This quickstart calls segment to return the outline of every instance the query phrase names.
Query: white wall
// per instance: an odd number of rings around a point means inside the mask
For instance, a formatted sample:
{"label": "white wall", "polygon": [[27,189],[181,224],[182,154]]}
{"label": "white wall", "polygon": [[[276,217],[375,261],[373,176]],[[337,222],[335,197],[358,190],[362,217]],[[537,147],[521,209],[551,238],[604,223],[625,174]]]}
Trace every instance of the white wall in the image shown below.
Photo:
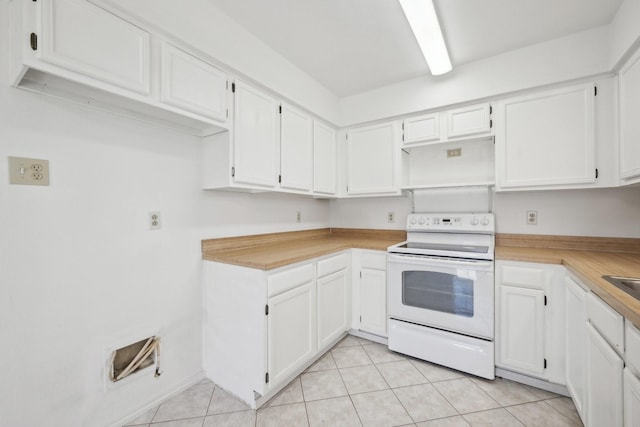
{"label": "white wall", "polygon": [[[537,191],[497,193],[494,199],[494,210],[496,214],[497,233],[506,233],[617,237],[640,238],[640,187],[580,190]],[[527,210],[536,210],[538,214],[538,225],[527,225],[525,221]]]}
{"label": "white wall", "polygon": [[[540,191],[502,192],[493,195],[497,233],[504,233],[618,237],[640,238],[640,186],[622,188]],[[409,198],[402,197],[388,198],[343,199],[331,201],[331,226],[339,228],[345,227],[389,229],[405,229],[405,216],[411,212],[411,202]],[[538,211],[538,225],[526,225],[525,215],[528,210]],[[390,225],[386,219],[387,212],[395,212],[396,222]]]}
{"label": "white wall", "polygon": [[[163,128],[85,108],[55,99],[10,88],[3,84],[0,88],[0,331],[2,378],[0,382],[0,426],[105,426],[120,422],[123,418],[202,376],[202,326],[203,322],[200,239],[232,235],[329,227],[329,202],[274,193],[254,195],[200,190],[201,164],[201,140]],[[154,332],[161,332],[163,375],[156,380],[151,375],[103,392],[106,348]],[[48,159],[51,171],[50,187],[8,185],[7,155]],[[149,232],[146,222],[148,211],[161,210],[163,229]],[[2,73],[7,74],[5,38],[3,33],[0,55]],[[295,224],[295,211],[302,211],[303,223]],[[0,28],[6,28],[6,15],[1,14]]]}

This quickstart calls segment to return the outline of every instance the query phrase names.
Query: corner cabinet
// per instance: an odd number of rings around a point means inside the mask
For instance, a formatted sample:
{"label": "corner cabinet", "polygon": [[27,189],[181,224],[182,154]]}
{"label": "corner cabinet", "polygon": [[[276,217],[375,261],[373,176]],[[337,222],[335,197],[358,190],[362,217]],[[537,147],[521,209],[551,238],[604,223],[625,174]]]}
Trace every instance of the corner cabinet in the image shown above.
{"label": "corner cabinet", "polygon": [[578,282],[570,277],[565,277],[565,338],[566,372],[566,386],[572,398],[577,411],[583,420],[585,419],[586,383],[586,347],[587,333],[586,324],[587,320],[586,307],[586,296],[588,291],[581,286]]}
{"label": "corner cabinet", "polygon": [[332,128],[318,121],[314,121],[313,126],[313,192],[320,195],[334,196],[337,191],[337,167],[338,157],[336,135],[336,131]]}
{"label": "corner cabinet", "polygon": [[346,134],[347,154],[347,186],[346,191],[348,195],[395,195],[400,194],[400,151],[398,143],[399,135],[398,122],[392,121],[364,127],[349,129]]}
{"label": "corner cabinet", "polygon": [[279,179],[281,188],[304,191],[311,191],[313,179],[313,125],[311,117],[290,105],[283,103],[280,108],[280,175]]}
{"label": "corner cabinet", "polygon": [[503,100],[498,103],[496,138],[496,186],[498,190],[503,190],[532,187],[537,188],[555,188],[580,184],[594,183],[596,179],[594,131],[594,106],[595,88],[593,84],[584,84]]}
{"label": "corner cabinet", "polygon": [[620,177],[624,183],[629,183],[640,182],[640,120],[637,119],[640,112],[640,50],[639,49],[628,62],[622,68],[619,75],[620,128]]}
{"label": "corner cabinet", "polygon": [[351,309],[350,252],[344,252],[302,262],[268,271],[209,261],[205,261],[205,364],[207,377],[254,408],[273,396],[348,332]]}

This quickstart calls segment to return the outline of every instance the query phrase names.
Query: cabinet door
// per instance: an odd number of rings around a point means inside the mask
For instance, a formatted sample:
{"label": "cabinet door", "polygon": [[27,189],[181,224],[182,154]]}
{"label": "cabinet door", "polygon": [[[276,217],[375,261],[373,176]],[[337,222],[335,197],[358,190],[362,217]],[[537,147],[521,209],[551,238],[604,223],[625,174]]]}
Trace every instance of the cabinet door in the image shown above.
{"label": "cabinet door", "polygon": [[316,351],[316,332],[315,285],[312,281],[269,299],[268,304],[269,309],[268,320],[268,361],[269,387],[280,383],[314,355]]}
{"label": "cabinet door", "polygon": [[272,188],[278,186],[279,162],[279,130],[278,103],[268,95],[237,80],[235,84],[234,114],[234,182]]}
{"label": "cabinet door", "polygon": [[498,345],[501,365],[509,369],[543,378],[545,371],[544,364],[544,292],[539,290],[506,286],[500,286],[500,332]]}
{"label": "cabinet door", "polygon": [[312,186],[313,151],[312,144],[312,121],[310,117],[304,113],[286,104],[282,104],[281,109],[281,138],[280,142],[281,158],[280,162],[281,188],[310,191]]}
{"label": "cabinet door", "polygon": [[360,294],[360,330],[383,336],[387,336],[386,286],[386,271],[376,270],[363,268],[361,272],[361,276],[359,292]]}
{"label": "cabinet door", "polygon": [[640,380],[629,370],[625,368],[624,373],[624,427],[635,427],[640,425]]}
{"label": "cabinet door", "polygon": [[619,93],[620,99],[620,178],[631,178],[640,176],[640,120],[637,119],[640,114],[640,51],[638,51],[630,61],[620,70],[619,81],[620,89]]}
{"label": "cabinet door", "polygon": [[591,325],[587,322],[587,362],[586,366],[587,378],[587,385],[586,420],[588,426],[623,426],[623,361],[618,355]]}
{"label": "cabinet door", "polygon": [[321,123],[314,121],[313,130],[314,164],[313,169],[314,173],[313,188],[314,192],[332,195],[336,193],[337,160],[336,139],[336,135],[335,130]]}
{"label": "cabinet door", "polygon": [[359,194],[394,193],[399,191],[396,175],[398,173],[396,163],[397,155],[397,126],[395,122],[388,122],[371,126],[354,129],[348,132],[347,140],[348,150],[348,194]]}
{"label": "cabinet door", "polygon": [[440,138],[440,131],[439,129],[440,113],[433,113],[405,119],[403,123],[403,145],[409,145],[419,143],[432,141],[437,142]]}
{"label": "cabinet door", "polygon": [[480,104],[447,111],[447,137],[451,138],[484,133],[489,133],[492,125],[490,117],[491,108],[489,104]]}
{"label": "cabinet door", "polygon": [[209,64],[165,42],[162,46],[162,58],[161,73],[162,77],[161,92],[161,101],[166,104],[197,114],[221,121],[225,121],[227,117],[227,77],[225,73]]}
{"label": "cabinet door", "polygon": [[565,330],[566,374],[566,385],[572,397],[577,410],[584,420],[584,411],[586,375],[585,367],[586,339],[586,291],[584,290],[570,278],[565,278],[565,313],[566,317]]}
{"label": "cabinet door", "polygon": [[78,0],[43,0],[38,2],[41,6],[42,29],[40,58],[44,61],[100,81],[143,94],[150,94],[150,38],[147,32],[86,1]]}
{"label": "cabinet door", "polygon": [[349,307],[350,303],[347,270],[342,270],[318,279],[317,283],[318,301],[318,349],[323,348],[349,329]]}
{"label": "cabinet door", "polygon": [[496,137],[496,174],[498,186],[502,188],[559,186],[564,185],[591,183],[595,182],[594,117],[594,85],[581,85],[507,100],[501,103],[498,130]]}

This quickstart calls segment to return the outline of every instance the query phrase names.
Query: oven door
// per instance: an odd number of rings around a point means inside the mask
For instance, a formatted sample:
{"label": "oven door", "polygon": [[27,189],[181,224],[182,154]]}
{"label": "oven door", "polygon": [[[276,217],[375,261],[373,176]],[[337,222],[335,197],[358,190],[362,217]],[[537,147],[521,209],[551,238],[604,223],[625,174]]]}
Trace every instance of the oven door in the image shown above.
{"label": "oven door", "polygon": [[387,254],[387,301],[389,317],[395,319],[432,327],[486,339],[494,339],[494,275],[493,261],[432,258],[425,256],[394,254]]}

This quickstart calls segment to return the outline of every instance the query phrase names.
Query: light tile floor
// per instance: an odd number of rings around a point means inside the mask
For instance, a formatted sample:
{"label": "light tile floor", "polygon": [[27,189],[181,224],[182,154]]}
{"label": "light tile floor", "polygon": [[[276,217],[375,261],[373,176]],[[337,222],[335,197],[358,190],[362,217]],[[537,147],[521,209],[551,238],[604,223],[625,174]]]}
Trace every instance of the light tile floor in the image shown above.
{"label": "light tile floor", "polygon": [[503,379],[489,381],[389,351],[385,346],[353,336],[347,336],[259,410],[254,411],[209,381],[204,380],[132,421],[127,426],[139,425],[154,427],[203,427],[226,426],[234,427],[351,426],[583,426],[572,402],[569,398]]}

